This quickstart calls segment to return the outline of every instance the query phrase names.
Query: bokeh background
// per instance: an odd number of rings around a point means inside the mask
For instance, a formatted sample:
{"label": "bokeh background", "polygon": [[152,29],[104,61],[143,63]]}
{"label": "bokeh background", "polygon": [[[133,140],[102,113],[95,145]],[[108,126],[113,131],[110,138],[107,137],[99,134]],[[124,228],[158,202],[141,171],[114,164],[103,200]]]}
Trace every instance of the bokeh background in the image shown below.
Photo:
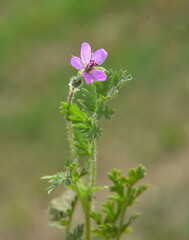
{"label": "bokeh background", "polygon": [[[141,212],[142,216],[133,226],[133,233],[122,239],[135,240],[189,240],[189,193],[188,189],[189,179],[189,66],[189,0],[97,0],[93,1],[73,0],[0,0],[0,6],[0,128],[1,148],[0,163],[0,240],[48,240],[52,239],[56,240],[65,239],[62,230],[53,229],[49,227],[45,212],[52,198],[59,195],[64,189],[58,190],[51,196],[47,196],[45,190],[47,183],[40,180],[41,176],[55,173],[62,170],[66,159],[69,155],[69,151],[66,134],[66,125],[59,112],[60,101],[67,99],[69,78],[77,71],[70,66],[70,55],[79,55],[81,42],[89,42],[94,50],[104,48],[110,53],[103,67],[117,69],[127,69],[133,76],[134,80],[125,86],[111,104],[113,108],[117,110],[114,118],[110,121],[103,122],[104,130],[103,135],[98,144],[98,183],[108,184],[107,174],[114,166],[126,173],[128,169],[142,163],[146,166],[148,174],[144,182],[150,185],[149,190],[142,196],[135,210]],[[105,196],[99,191],[96,201],[97,208]],[[76,220],[82,222],[83,216],[78,214]]]}

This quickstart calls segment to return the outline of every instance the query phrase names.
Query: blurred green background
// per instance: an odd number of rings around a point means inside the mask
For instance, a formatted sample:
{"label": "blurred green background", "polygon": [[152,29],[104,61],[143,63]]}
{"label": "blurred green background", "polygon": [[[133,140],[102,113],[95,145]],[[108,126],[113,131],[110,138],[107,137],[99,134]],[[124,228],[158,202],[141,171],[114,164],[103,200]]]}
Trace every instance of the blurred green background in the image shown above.
{"label": "blurred green background", "polygon": [[[0,125],[1,150],[0,163],[0,240],[26,240],[57,240],[64,239],[63,231],[48,227],[45,212],[52,198],[59,195],[63,189],[57,191],[51,196],[47,196],[45,190],[47,183],[40,180],[41,176],[63,170],[66,158],[70,155],[66,135],[66,125],[59,112],[60,101],[67,99],[69,78],[77,72],[70,64],[70,54],[79,56],[81,42],[89,42],[94,50],[103,48],[110,54],[103,66],[107,68],[126,69],[133,75],[134,80],[125,86],[112,104],[113,108],[117,110],[113,120],[104,122],[104,133],[98,144],[98,183],[108,184],[107,172],[115,166],[126,174],[128,169],[142,163],[146,166],[148,175],[144,182],[149,184],[150,188],[141,198],[134,210],[142,212],[142,216],[133,226],[133,233],[122,239],[135,240],[189,240],[189,193],[188,189],[189,179],[189,72],[189,0],[183,0],[103,0],[89,1],[77,0],[0,0],[0,102],[1,106]],[[98,192],[96,202],[97,207],[105,197],[104,193]],[[78,214],[76,220],[82,222],[83,216]]]}

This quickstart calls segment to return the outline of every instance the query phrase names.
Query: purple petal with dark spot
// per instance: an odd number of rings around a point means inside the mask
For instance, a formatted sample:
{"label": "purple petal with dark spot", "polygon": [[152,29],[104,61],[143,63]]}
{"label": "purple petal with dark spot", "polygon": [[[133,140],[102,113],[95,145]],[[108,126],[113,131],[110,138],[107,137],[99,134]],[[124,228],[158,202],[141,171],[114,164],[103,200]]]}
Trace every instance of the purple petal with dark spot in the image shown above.
{"label": "purple petal with dark spot", "polygon": [[89,44],[87,43],[82,43],[81,48],[81,58],[85,64],[86,66],[88,64],[91,58],[91,48]]}
{"label": "purple petal with dark spot", "polygon": [[100,65],[104,62],[108,55],[108,54],[104,49],[100,49],[96,51],[95,51],[92,57],[92,60],[95,60],[98,65]]}
{"label": "purple petal with dark spot", "polygon": [[92,83],[93,83],[93,80],[91,76],[88,72],[84,72],[83,75],[83,76],[85,79],[87,84]]}
{"label": "purple petal with dark spot", "polygon": [[82,70],[80,69],[84,69],[84,66],[80,58],[76,57],[72,57],[74,58],[71,58],[71,64],[74,68]]}
{"label": "purple petal with dark spot", "polygon": [[99,70],[93,70],[91,71],[92,77],[93,79],[97,81],[105,81],[107,78],[107,76],[103,71]]}

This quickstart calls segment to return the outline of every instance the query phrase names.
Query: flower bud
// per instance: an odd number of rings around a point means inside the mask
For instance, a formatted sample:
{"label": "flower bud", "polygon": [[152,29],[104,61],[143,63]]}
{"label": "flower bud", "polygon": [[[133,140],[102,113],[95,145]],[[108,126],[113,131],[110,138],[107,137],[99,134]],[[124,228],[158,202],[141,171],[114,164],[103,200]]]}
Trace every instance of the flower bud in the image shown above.
{"label": "flower bud", "polygon": [[82,83],[81,76],[76,76],[72,77],[69,85],[71,85],[69,86],[75,88],[79,88],[79,87]]}

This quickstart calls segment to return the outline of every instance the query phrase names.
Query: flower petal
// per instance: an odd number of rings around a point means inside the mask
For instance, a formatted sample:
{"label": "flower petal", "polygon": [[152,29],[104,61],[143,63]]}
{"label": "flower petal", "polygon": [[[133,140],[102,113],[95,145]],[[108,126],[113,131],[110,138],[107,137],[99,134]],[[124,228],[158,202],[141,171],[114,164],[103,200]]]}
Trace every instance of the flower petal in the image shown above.
{"label": "flower petal", "polygon": [[96,51],[95,51],[92,57],[92,60],[95,60],[98,65],[101,65],[105,60],[108,55],[108,54],[104,49],[100,49]]}
{"label": "flower petal", "polygon": [[78,57],[75,57],[71,58],[71,64],[74,68],[78,69],[82,70],[80,69],[84,69],[84,68],[83,64],[80,58]]}
{"label": "flower petal", "polygon": [[91,58],[91,48],[89,44],[87,43],[82,43],[81,48],[81,58],[85,64],[88,64]]}
{"label": "flower petal", "polygon": [[88,72],[84,72],[83,75],[84,79],[85,78],[87,85],[89,83],[93,83],[93,80],[91,76]]}
{"label": "flower petal", "polygon": [[92,77],[93,79],[97,81],[105,81],[107,78],[107,76],[103,71],[99,70],[93,70],[91,71]]}

